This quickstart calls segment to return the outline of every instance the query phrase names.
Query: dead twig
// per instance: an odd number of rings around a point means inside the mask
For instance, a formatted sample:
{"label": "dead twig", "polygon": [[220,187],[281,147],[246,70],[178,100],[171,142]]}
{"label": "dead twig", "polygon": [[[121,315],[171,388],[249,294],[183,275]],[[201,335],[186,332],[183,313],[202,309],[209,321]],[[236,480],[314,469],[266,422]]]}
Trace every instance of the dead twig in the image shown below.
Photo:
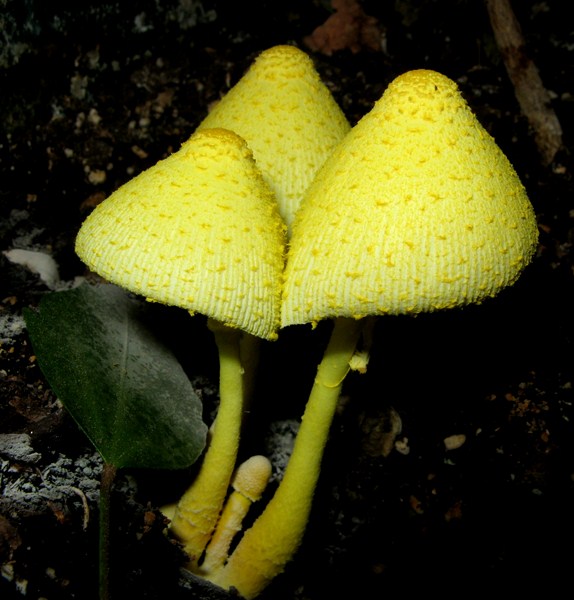
{"label": "dead twig", "polygon": [[562,146],[562,129],[559,121],[551,105],[550,95],[543,84],[536,66],[527,54],[525,42],[520,25],[513,11],[509,0],[485,0],[486,6],[497,45],[502,55],[508,75],[513,84],[516,96],[522,112],[527,119],[533,131],[535,141],[542,159],[545,165],[550,164],[558,151]]}

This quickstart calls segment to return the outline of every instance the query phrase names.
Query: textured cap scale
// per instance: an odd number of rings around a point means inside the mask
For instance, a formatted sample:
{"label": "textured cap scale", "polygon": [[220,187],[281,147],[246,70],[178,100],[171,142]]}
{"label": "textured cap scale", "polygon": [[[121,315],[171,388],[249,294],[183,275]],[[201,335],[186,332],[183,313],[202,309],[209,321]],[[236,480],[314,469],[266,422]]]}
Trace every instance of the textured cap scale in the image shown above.
{"label": "textured cap scale", "polygon": [[290,225],[304,193],[318,170],[335,146],[350,129],[350,125],[328,89],[322,82],[309,56],[293,46],[281,45],[263,51],[243,77],[229,91],[200,125],[198,129],[221,127],[234,131],[246,140],[253,153],[259,167],[275,193],[281,214],[286,224]]}
{"label": "textured cap scale", "polygon": [[262,338],[275,339],[279,321],[281,284],[284,261],[284,229],[273,194],[263,179],[245,142],[234,133],[221,129],[213,129],[194,134],[179,150],[119,188],[90,214],[80,229],[76,243],[76,252],[89,268],[107,280],[151,300],[201,313]]}
{"label": "textured cap scale", "polygon": [[282,317],[283,326],[339,316],[354,317],[381,314],[412,314],[474,303],[496,294],[500,289],[513,283],[533,256],[538,238],[536,219],[524,189],[510,163],[464,102],[454,82],[435,71],[415,70],[398,77],[371,110],[342,141],[329,158],[308,191],[295,220],[287,264]]}

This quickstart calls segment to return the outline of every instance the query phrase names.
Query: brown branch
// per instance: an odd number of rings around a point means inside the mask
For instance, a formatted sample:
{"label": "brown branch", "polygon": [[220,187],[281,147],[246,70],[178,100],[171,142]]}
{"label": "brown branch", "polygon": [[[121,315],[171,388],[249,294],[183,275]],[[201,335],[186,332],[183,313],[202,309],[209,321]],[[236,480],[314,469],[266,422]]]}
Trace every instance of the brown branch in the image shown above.
{"label": "brown branch", "polygon": [[562,129],[559,121],[551,105],[550,96],[543,84],[536,66],[528,56],[520,25],[513,11],[509,0],[485,0],[495,39],[504,61],[507,72],[513,84],[516,96],[522,112],[527,119],[533,131],[535,141],[542,159],[545,165],[550,164],[558,151],[562,146]]}

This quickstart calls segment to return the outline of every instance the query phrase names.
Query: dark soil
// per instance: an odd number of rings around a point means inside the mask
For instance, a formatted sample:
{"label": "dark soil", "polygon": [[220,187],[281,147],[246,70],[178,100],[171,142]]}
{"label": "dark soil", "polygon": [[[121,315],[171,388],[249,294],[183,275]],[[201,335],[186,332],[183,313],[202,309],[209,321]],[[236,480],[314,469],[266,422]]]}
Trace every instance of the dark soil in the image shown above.
{"label": "dark soil", "polygon": [[[74,235],[90,210],[117,187],[174,150],[192,133],[209,108],[238,79],[260,51],[277,44],[292,43],[310,52],[320,74],[353,124],[368,110],[395,76],[412,68],[433,68],[455,80],[478,117],[516,167],[538,215],[541,242],[536,257],[515,286],[483,306],[420,317],[380,319],[368,374],[350,376],[332,434],[310,524],[300,553],[261,598],[316,600],[347,594],[368,599],[417,591],[463,594],[480,589],[519,592],[538,586],[548,594],[572,585],[574,507],[574,273],[573,268],[574,188],[570,147],[573,133],[574,30],[561,2],[528,0],[514,3],[530,57],[535,61],[564,131],[564,146],[550,165],[543,164],[496,45],[484,5],[476,1],[362,2],[363,11],[377,20],[379,48],[364,44],[326,54],[306,47],[305,38],[329,17],[329,1],[257,2],[187,1],[124,3],[73,3],[1,0],[4,46],[0,46],[0,182],[0,250],[24,249],[44,252],[55,259],[60,277],[49,287],[36,273],[0,253],[0,564],[0,598],[97,599],[97,506],[101,460],[53,394],[36,363],[21,314],[24,307],[36,307],[44,293],[69,286],[86,272],[73,250]],[[112,564],[115,592],[142,598],[209,598],[217,594],[195,581],[181,581],[182,552],[165,534],[159,507],[188,483],[192,473],[121,472],[114,493]],[[288,332],[265,353],[260,390],[245,439],[245,452],[264,449],[263,432],[299,418],[324,340],[324,326]],[[200,320],[189,324],[177,310],[163,309],[178,335],[173,341],[209,412],[214,407],[217,370],[213,345]],[[389,437],[393,414],[402,421],[402,430]]]}

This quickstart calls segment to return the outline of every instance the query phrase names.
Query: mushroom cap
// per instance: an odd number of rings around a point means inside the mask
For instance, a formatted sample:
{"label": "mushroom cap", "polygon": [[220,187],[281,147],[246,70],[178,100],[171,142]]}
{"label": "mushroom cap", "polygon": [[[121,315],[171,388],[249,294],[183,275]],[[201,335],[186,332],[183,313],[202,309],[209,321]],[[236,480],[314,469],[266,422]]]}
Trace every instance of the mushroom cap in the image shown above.
{"label": "mushroom cap", "polygon": [[151,300],[200,313],[263,338],[274,339],[279,325],[280,299],[284,261],[284,227],[273,194],[263,179],[244,140],[230,131],[215,129],[196,133],[174,153],[126,183],[95,208],[82,225],[76,240],[76,252],[89,268],[107,280]]}
{"label": "mushroom cap", "polygon": [[268,458],[262,455],[254,455],[246,460],[238,466],[231,482],[233,489],[251,501],[254,502],[260,499],[270,479],[272,472],[272,465]]}
{"label": "mushroom cap", "polygon": [[197,129],[221,127],[234,131],[246,140],[264,176],[275,193],[284,222],[289,226],[304,194],[319,168],[335,146],[350,129],[349,123],[328,89],[322,82],[311,59],[307,54],[293,46],[279,45],[262,52],[243,76],[229,91],[202,122]]}
{"label": "mushroom cap", "polygon": [[359,317],[384,314],[413,314],[481,302],[514,282],[535,253],[538,236],[535,214],[516,172],[490,135],[485,131],[462,98],[455,82],[431,70],[414,70],[395,79],[369,113],[365,115],[337,147],[312,183],[295,219],[286,268],[281,325],[305,323],[336,316]]}

